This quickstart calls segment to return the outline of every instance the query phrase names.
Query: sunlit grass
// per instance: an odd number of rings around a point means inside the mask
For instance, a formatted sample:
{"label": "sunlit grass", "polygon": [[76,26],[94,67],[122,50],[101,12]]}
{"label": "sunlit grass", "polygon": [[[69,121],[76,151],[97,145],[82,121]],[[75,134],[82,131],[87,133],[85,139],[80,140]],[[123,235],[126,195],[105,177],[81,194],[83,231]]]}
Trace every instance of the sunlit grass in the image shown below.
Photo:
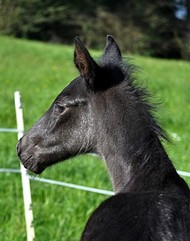
{"label": "sunlit grass", "polygon": [[[45,112],[59,92],[78,74],[73,63],[73,46],[56,46],[40,43],[13,39],[0,36],[0,127],[5,127],[16,128],[13,94],[15,90],[21,90],[24,106],[24,117],[26,130]],[[190,171],[190,144],[189,140],[190,126],[190,103],[189,99],[190,87],[190,63],[181,61],[171,61],[133,56],[133,62],[142,67],[141,77],[156,97],[154,101],[163,102],[160,106],[159,118],[162,125],[173,139],[173,145],[167,144],[165,145],[169,155],[177,168],[186,171]],[[74,241],[78,240],[86,221],[90,214],[100,202],[104,200],[106,196],[45,184],[39,183],[32,180],[31,184],[34,212],[34,222],[36,230],[36,240],[43,241],[51,240],[56,241]],[[4,174],[0,173],[0,193],[1,197],[0,202],[0,240],[7,241],[26,241],[21,182],[19,174]],[[41,176],[43,177],[91,186],[111,190],[111,186],[103,162],[96,157],[86,155],[75,158],[54,166],[46,170]],[[17,140],[16,134],[8,134],[0,133],[0,167],[7,168],[19,168],[19,163],[16,153],[15,147]],[[93,51],[97,57],[100,52]]]}

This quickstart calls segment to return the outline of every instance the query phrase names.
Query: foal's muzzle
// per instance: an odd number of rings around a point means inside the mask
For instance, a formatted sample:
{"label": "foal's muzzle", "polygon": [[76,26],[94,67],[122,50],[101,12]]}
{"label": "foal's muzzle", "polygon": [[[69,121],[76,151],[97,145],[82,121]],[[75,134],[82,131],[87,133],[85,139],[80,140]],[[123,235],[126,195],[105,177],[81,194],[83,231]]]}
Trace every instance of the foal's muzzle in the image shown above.
{"label": "foal's muzzle", "polygon": [[45,168],[35,155],[35,153],[36,152],[30,151],[34,149],[34,146],[30,147],[30,144],[26,145],[27,144],[23,144],[23,138],[21,138],[18,142],[16,147],[17,149],[17,153],[21,162],[24,166],[27,169],[36,174],[40,174]]}

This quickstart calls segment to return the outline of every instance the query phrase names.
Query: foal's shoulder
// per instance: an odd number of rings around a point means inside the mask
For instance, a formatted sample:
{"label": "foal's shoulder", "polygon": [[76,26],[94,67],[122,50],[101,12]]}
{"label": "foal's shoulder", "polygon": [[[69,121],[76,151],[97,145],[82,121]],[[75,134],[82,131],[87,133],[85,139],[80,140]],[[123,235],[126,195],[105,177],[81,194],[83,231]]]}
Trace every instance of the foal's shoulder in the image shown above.
{"label": "foal's shoulder", "polygon": [[[122,241],[150,240],[159,241],[165,240],[170,241],[188,240],[187,237],[190,237],[190,201],[175,194],[159,193],[153,192],[151,193],[132,193],[118,194],[109,198],[100,205],[94,212],[88,222],[84,231],[82,241],[94,240],[103,241],[107,240],[112,241],[118,240],[117,236],[119,232]],[[97,237],[97,233],[102,234]],[[92,238],[96,236],[96,240]],[[163,239],[164,236],[167,239]]]}
{"label": "foal's shoulder", "polygon": [[113,220],[117,217],[120,221],[118,222],[124,223],[130,226],[133,222],[141,225],[145,224],[151,227],[153,223],[157,223],[157,228],[159,225],[168,226],[179,222],[184,222],[188,221],[188,227],[190,232],[190,200],[183,196],[170,193],[160,192],[149,192],[145,193],[134,193],[118,194],[108,199],[97,208],[96,212],[98,218],[100,211],[100,217],[103,211],[108,222],[111,216]]}

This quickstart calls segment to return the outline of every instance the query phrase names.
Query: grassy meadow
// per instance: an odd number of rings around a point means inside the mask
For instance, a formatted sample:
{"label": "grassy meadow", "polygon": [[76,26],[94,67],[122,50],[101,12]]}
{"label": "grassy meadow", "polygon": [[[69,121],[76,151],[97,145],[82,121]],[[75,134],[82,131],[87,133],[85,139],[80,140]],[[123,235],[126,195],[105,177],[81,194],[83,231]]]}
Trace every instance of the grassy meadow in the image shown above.
{"label": "grassy meadow", "polygon": [[[16,128],[16,124],[13,95],[14,91],[18,90],[21,91],[24,109],[24,118],[26,130],[45,112],[59,92],[78,74],[73,63],[73,46],[58,46],[35,42],[13,39],[1,36],[0,39],[0,128],[4,127],[9,128]],[[164,144],[167,150],[169,155],[177,169],[185,171],[190,171],[190,141],[189,137],[190,129],[190,63],[182,61],[163,60],[137,56],[132,56],[133,63],[143,68],[139,76],[155,96],[154,101],[160,103],[158,117],[162,126],[168,133],[172,140],[172,144]],[[31,186],[33,203],[34,219],[34,223],[37,241],[78,241],[81,233],[87,219],[91,213],[107,196],[36,182],[32,179]],[[0,241],[22,241],[26,240],[25,225],[20,174],[0,173]],[[111,186],[103,162],[96,157],[86,155],[77,157],[49,168],[39,176],[47,178],[100,188],[111,190]],[[19,168],[19,163],[16,153],[15,147],[17,140],[17,135],[14,133],[0,133],[0,168]],[[92,51],[92,55],[99,56],[101,53],[97,51]],[[186,180],[190,186],[190,178]]]}

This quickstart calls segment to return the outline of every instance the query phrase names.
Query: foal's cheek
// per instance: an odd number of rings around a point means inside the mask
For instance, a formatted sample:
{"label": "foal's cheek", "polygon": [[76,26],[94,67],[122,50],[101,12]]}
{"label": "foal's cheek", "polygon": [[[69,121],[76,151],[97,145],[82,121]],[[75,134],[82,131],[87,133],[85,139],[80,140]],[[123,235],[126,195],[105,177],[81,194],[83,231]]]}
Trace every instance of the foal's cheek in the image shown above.
{"label": "foal's cheek", "polygon": [[67,132],[62,132],[62,134],[59,139],[59,143],[57,146],[56,154],[57,152],[59,156],[60,155],[61,155],[63,159],[71,157],[79,153],[80,150],[82,145],[83,145],[84,138],[79,130],[73,129],[73,128],[70,130],[65,131]]}

